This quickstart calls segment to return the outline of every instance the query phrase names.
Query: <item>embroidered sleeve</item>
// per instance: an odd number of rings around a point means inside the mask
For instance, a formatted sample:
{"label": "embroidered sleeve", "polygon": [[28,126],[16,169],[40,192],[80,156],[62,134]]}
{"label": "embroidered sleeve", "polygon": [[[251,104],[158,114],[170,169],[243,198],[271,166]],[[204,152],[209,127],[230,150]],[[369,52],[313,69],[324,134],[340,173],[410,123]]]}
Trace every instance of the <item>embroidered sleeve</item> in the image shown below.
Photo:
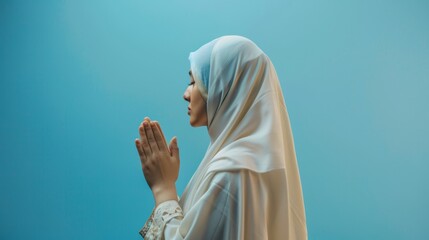
{"label": "embroidered sleeve", "polygon": [[151,216],[139,233],[143,238],[148,240],[157,239],[163,239],[163,232],[166,224],[173,218],[183,219],[183,214],[182,210],[177,201],[173,200],[169,200],[158,205],[158,206],[153,212]]}

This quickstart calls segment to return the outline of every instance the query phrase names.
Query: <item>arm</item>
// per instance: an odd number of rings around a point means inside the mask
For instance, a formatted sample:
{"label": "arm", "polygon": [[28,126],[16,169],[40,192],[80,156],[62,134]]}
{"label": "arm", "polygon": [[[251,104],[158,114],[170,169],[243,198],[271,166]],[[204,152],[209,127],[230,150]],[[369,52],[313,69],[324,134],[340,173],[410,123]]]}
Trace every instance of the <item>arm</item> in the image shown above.
{"label": "arm", "polygon": [[176,136],[170,142],[170,146],[167,147],[165,139],[159,124],[155,121],[151,122],[149,118],[145,118],[139,127],[140,139],[135,139],[135,144],[140,157],[143,173],[148,184],[152,191],[156,204],[157,205],[168,200],[177,200],[177,196],[175,183],[178,177],[180,162],[179,151]]}
{"label": "arm", "polygon": [[[208,189],[184,215],[180,206],[177,201],[167,201],[159,205],[154,211],[150,219],[139,233],[146,239],[165,239],[169,240],[178,239],[222,239],[226,236],[230,237],[235,228],[227,223],[229,219],[224,217],[230,213],[229,210],[236,209],[236,199],[231,193],[231,179],[233,174],[229,173],[210,174],[204,181],[209,184]],[[230,225],[228,232],[226,225]]]}
{"label": "arm", "polygon": [[183,213],[177,201],[175,182],[178,176],[179,162],[179,151],[174,137],[167,149],[160,127],[156,122],[152,125],[144,122],[139,128],[141,140],[136,140],[136,146],[139,153],[145,178],[153,193],[156,205],[153,215],[145,226],[147,232],[146,239],[240,239],[240,228],[244,215],[244,208],[247,202],[239,197],[239,192],[245,190],[241,186],[241,172],[225,172],[211,173],[206,176],[203,182],[192,187],[198,188],[201,193],[198,199],[192,200],[192,206]]}

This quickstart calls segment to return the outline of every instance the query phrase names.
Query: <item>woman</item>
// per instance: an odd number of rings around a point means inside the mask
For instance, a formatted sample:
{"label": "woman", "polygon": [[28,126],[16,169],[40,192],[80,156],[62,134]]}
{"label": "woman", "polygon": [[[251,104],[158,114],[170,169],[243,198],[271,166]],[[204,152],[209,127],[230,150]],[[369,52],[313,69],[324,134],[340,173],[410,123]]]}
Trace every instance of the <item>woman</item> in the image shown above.
{"label": "woman", "polygon": [[307,239],[305,215],[300,180],[288,115],[279,83],[274,67],[268,57],[250,40],[239,36],[223,36],[208,43],[189,55],[191,82],[184,94],[184,99],[189,102],[190,124],[195,127],[206,126],[211,139],[207,152],[179,200],[176,193],[175,183],[179,168],[179,152],[176,138],[172,139],[168,148],[158,122],[146,118],[139,127],[140,139],[136,139],[135,143],[140,156],[144,175],[154,195],[156,207],[152,215],[140,232],[145,239],[291,239],[296,240]]}

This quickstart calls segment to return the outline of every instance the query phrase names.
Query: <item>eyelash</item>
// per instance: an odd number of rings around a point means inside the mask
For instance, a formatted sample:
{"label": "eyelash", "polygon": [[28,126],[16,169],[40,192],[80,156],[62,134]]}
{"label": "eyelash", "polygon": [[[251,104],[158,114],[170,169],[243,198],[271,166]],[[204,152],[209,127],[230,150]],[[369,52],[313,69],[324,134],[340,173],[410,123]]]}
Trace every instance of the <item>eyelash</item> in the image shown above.
{"label": "eyelash", "polygon": [[195,84],[195,82],[191,82],[191,83],[187,85],[190,86],[194,84]]}

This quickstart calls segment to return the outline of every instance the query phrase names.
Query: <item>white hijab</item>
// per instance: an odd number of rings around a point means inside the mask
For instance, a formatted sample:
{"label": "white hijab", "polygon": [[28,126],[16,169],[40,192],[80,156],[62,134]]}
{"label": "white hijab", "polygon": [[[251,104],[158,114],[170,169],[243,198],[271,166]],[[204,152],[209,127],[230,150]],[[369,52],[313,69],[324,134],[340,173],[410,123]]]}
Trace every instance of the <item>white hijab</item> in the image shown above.
{"label": "white hijab", "polygon": [[198,87],[207,100],[208,130],[211,141],[204,157],[185,190],[182,196],[181,201],[185,213],[201,196],[204,192],[206,182],[204,178],[214,172],[244,169],[259,173],[264,173],[281,169],[285,171],[287,186],[278,186],[283,191],[287,191],[288,201],[287,205],[292,208],[298,215],[299,220],[305,223],[305,217],[300,178],[294,148],[294,144],[287,111],[279,81],[273,65],[267,55],[250,40],[240,36],[225,36],[213,40],[196,51],[190,54],[191,69]]}

